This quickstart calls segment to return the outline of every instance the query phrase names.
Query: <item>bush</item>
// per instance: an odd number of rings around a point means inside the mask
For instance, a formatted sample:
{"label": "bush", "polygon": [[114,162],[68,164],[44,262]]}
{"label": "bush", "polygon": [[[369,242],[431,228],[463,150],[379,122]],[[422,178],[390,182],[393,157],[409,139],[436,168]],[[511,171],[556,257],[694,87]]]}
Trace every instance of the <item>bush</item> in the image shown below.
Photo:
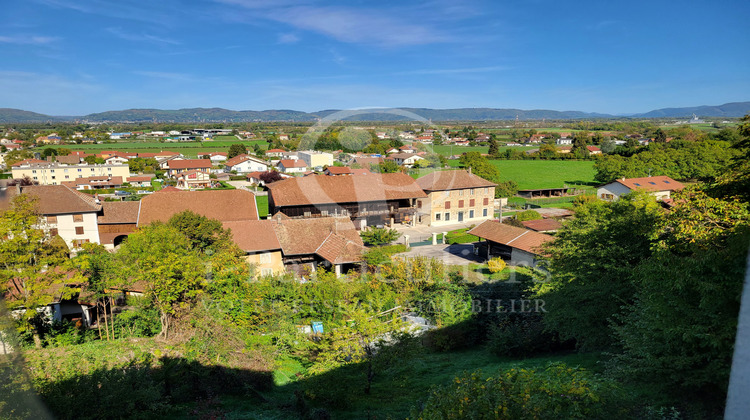
{"label": "bush", "polygon": [[507,265],[505,261],[503,259],[499,257],[496,257],[491,259],[487,262],[488,265],[489,272],[493,274],[498,273],[505,269]]}
{"label": "bush", "polygon": [[369,227],[367,229],[360,232],[360,236],[365,244],[378,246],[377,245],[389,244],[399,238],[402,235],[394,229]]}
{"label": "bush", "polygon": [[467,234],[466,232],[472,229],[475,225],[471,225],[470,227],[464,229],[460,229],[449,232],[446,237],[446,243],[450,244],[454,244],[471,243],[479,241],[479,238],[473,235]]}
{"label": "bush", "polygon": [[372,248],[367,251],[364,256],[364,260],[371,266],[376,266],[389,263],[391,262],[391,256],[397,253],[405,252],[409,249],[403,244],[396,244],[394,245],[389,245]]}
{"label": "bush", "polygon": [[527,210],[516,214],[515,217],[518,221],[522,221],[537,220],[542,219],[542,218],[541,214],[536,211],[532,210]]}
{"label": "bush", "polygon": [[624,399],[613,384],[599,379],[583,369],[569,367],[562,363],[551,363],[544,370],[515,368],[505,371],[497,372],[496,376],[484,379],[481,372],[466,373],[453,379],[452,383],[433,390],[421,410],[413,408],[410,417],[417,419],[441,419],[460,418],[483,419],[518,419],[533,418],[537,419],[574,418],[621,418],[629,416],[629,410],[624,408]]}

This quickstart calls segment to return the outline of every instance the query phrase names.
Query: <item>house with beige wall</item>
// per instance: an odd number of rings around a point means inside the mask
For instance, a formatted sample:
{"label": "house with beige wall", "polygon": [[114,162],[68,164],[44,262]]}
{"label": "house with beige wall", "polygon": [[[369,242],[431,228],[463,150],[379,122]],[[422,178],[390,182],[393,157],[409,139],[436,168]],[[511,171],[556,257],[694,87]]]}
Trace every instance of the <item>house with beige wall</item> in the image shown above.
{"label": "house with beige wall", "polygon": [[123,180],[129,176],[129,166],[126,164],[78,164],[72,165],[60,163],[29,159],[17,163],[12,166],[12,177],[16,179],[24,178],[26,176],[42,185],[62,185],[63,182],[69,181],[73,181],[79,178],[98,177],[122,177]]}
{"label": "house with beige wall", "polygon": [[460,223],[470,223],[477,224],[487,220],[494,219],[494,197],[496,184],[475,175],[465,170],[452,170],[448,171],[436,171],[417,179],[417,183],[428,196],[418,201],[417,223],[436,226]]}

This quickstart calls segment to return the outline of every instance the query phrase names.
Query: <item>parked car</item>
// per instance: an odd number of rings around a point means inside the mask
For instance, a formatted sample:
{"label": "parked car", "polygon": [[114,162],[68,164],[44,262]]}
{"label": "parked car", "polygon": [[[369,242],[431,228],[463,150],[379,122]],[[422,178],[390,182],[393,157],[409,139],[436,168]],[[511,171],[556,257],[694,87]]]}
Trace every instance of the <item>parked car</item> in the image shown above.
{"label": "parked car", "polygon": [[115,196],[126,196],[131,195],[131,193],[127,191],[123,191],[117,190],[114,192]]}
{"label": "parked car", "polygon": [[139,190],[135,193],[138,194],[152,194],[152,191],[143,190]]}

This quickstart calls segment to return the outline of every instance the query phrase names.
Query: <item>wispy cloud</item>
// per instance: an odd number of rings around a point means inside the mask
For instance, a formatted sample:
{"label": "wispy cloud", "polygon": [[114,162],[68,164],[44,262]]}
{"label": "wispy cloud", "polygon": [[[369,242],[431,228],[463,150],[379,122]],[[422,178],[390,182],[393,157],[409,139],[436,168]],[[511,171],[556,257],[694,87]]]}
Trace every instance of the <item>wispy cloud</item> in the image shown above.
{"label": "wispy cloud", "polygon": [[159,37],[157,36],[145,33],[135,33],[127,32],[118,27],[110,27],[106,30],[119,38],[130,41],[141,42],[147,42],[160,44],[181,45],[181,42],[172,39]]}
{"label": "wispy cloud", "polygon": [[0,34],[0,43],[14,44],[23,45],[43,45],[52,43],[59,40],[61,38],[57,37],[43,36],[34,35],[2,36]]}
{"label": "wispy cloud", "polygon": [[396,72],[395,75],[435,75],[458,74],[462,74],[483,73],[503,71],[509,69],[509,67],[503,66],[490,66],[486,67],[461,68],[445,69],[424,69]]}
{"label": "wispy cloud", "polygon": [[163,79],[175,81],[188,82],[193,82],[199,80],[194,76],[189,74],[183,73],[170,72],[148,71],[133,71],[132,73],[136,75],[152,78]]}
{"label": "wispy cloud", "polygon": [[281,44],[291,44],[296,43],[300,41],[300,39],[297,35],[290,33],[283,33],[285,34],[280,34],[278,37],[278,43]]}
{"label": "wispy cloud", "polygon": [[317,6],[305,1],[272,3],[262,0],[214,0],[221,3],[242,7],[254,18],[261,18],[289,25],[299,30],[305,30],[324,35],[343,42],[371,44],[386,47],[393,47],[428,44],[447,41],[452,38],[433,26],[428,25],[419,20],[408,19],[396,10],[389,10],[340,6]]}
{"label": "wispy cloud", "polygon": [[110,0],[32,0],[38,3],[60,9],[68,9],[77,11],[81,13],[103,16],[120,19],[152,23],[157,23],[160,25],[169,25],[176,21],[175,15],[177,11],[184,10],[174,0],[163,0],[147,2],[128,0],[108,1]]}

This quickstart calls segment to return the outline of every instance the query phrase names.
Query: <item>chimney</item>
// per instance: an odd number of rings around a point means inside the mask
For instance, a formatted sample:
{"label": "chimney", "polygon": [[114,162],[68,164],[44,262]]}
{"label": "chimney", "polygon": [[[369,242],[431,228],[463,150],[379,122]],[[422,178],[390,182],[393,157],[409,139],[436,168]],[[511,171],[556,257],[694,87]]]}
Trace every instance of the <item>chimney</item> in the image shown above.
{"label": "chimney", "polygon": [[469,174],[472,174],[472,170],[471,166],[469,166],[468,171]]}

